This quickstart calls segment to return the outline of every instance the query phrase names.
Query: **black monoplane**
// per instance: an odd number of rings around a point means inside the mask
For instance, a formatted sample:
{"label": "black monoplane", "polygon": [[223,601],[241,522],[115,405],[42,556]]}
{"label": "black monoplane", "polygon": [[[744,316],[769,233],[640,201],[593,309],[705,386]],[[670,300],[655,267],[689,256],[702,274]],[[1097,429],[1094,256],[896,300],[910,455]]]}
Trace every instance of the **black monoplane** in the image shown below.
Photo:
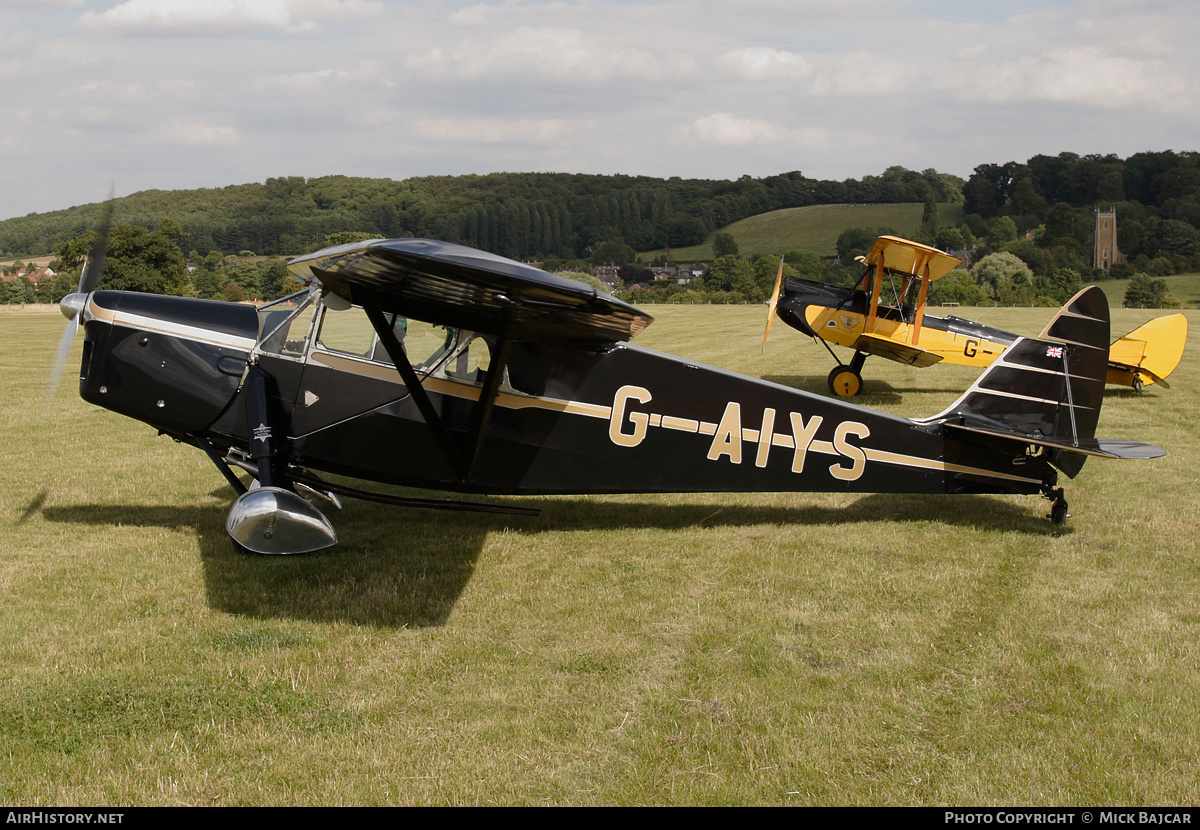
{"label": "black monoplane", "polygon": [[102,251],[85,264],[78,291],[61,302],[72,329],[86,328],[78,389],[84,400],[139,420],[206,453],[237,493],[226,526],[237,545],[264,554],[304,553],[336,543],[336,532],[315,503],[346,496],[413,506],[514,512],[507,506],[408,498],[366,489],[365,481],[469,494],[597,494],[643,492],[794,491],[1041,494],[1053,502],[1051,518],[1060,524],[1068,515],[1058,475],[1076,476],[1088,456],[1149,459],[1165,452],[1143,443],[1095,439],[1108,363],[1109,305],[1099,288],[1087,288],[1066,304],[1039,340],[1018,338],[946,411],[924,419],[905,419],[631,345],[628,341],[652,321],[646,312],[584,284],[464,246],[419,239],[394,239],[331,247],[291,261],[289,270],[307,289],[265,306],[97,289]]}

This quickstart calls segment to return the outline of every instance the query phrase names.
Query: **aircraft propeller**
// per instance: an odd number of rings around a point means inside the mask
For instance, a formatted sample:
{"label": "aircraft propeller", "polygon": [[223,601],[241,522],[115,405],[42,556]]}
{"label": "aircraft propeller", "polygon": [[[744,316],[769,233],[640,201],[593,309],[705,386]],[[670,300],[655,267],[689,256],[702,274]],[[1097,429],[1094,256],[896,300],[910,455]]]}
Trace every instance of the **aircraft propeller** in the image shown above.
{"label": "aircraft propeller", "polygon": [[43,410],[48,409],[57,389],[67,355],[72,348],[80,326],[80,318],[87,303],[87,298],[96,288],[103,268],[109,237],[114,201],[110,198],[104,208],[98,234],[86,257],[76,292],[65,297],[60,302],[60,309],[69,322],[60,340],[47,391]]}
{"label": "aircraft propeller", "polygon": [[784,259],[781,255],[781,259],[776,281],[769,303],[768,316],[760,353],[765,351],[765,347],[777,306],[783,275]]}

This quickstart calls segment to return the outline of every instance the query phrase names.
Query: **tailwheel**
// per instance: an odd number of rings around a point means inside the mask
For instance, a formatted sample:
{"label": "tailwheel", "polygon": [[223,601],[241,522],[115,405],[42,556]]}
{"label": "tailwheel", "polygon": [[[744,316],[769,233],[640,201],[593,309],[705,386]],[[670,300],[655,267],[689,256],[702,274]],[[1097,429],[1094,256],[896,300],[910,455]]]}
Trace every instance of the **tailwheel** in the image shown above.
{"label": "tailwheel", "polygon": [[1144,385],[1142,380],[1140,376],[1135,375],[1131,384],[1133,389],[1136,393],[1141,394],[1144,389]]}
{"label": "tailwheel", "polygon": [[1043,497],[1052,501],[1051,511],[1048,515],[1054,525],[1059,526],[1063,525],[1070,516],[1068,509],[1068,504],[1064,497],[1064,492],[1062,488],[1048,488],[1043,491]]}
{"label": "tailwheel", "polygon": [[861,374],[850,366],[839,365],[830,372],[827,381],[830,391],[840,397],[852,397],[862,393],[863,381]]}
{"label": "tailwheel", "polygon": [[1059,499],[1055,500],[1052,506],[1050,517],[1053,524],[1062,526],[1070,515],[1068,511],[1068,505],[1066,501],[1060,497]]}

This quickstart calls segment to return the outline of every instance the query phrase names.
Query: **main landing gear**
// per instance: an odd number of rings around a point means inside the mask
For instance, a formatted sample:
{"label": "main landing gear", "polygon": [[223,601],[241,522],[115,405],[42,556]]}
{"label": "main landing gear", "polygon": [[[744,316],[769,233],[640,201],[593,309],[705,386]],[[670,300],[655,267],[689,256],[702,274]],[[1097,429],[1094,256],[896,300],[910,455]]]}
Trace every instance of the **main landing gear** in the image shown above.
{"label": "main landing gear", "polygon": [[867,354],[863,352],[856,352],[849,364],[840,364],[833,369],[828,376],[827,383],[831,392],[838,397],[853,397],[861,394],[863,387],[863,379],[861,373]]}

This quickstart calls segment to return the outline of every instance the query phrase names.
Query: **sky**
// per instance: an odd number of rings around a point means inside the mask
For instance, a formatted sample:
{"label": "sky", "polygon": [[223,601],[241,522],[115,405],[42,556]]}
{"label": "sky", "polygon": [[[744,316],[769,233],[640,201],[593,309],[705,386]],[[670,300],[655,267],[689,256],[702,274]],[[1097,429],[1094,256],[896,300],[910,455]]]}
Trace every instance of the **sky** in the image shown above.
{"label": "sky", "polygon": [[497,0],[489,2],[433,2],[429,0],[0,0],[0,219],[70,207],[150,189],[190,189],[265,181],[268,177],[341,175],[391,178],[500,172],[561,172],[722,179],[800,171],[811,178],[840,180],[880,174],[895,165],[968,177],[976,165],[1026,160],[1037,154],[1200,150],[1200,4],[1194,0],[1008,0],[1001,4],[954,0]]}

